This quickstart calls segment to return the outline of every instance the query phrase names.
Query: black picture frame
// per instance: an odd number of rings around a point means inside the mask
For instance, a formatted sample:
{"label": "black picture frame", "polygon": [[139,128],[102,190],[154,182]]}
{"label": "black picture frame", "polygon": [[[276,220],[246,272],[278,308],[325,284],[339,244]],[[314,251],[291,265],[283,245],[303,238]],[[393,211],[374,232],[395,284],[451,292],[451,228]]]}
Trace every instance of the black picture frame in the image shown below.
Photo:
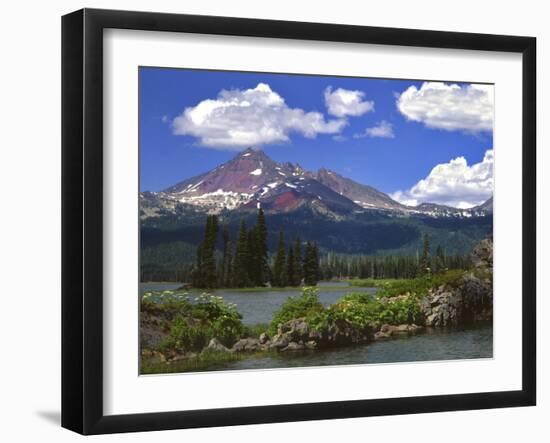
{"label": "black picture frame", "polygon": [[[94,434],[325,419],[525,406],[536,405],[536,57],[536,38],[525,37],[401,29],[204,16],[84,9],[64,16],[62,20],[62,426],[82,434]],[[522,166],[523,175],[522,240],[522,390],[493,392],[299,404],[291,404],[107,416],[103,412],[102,272],[103,262],[103,181],[103,37],[103,30],[109,28],[291,39],[510,52],[522,54],[523,75]]]}

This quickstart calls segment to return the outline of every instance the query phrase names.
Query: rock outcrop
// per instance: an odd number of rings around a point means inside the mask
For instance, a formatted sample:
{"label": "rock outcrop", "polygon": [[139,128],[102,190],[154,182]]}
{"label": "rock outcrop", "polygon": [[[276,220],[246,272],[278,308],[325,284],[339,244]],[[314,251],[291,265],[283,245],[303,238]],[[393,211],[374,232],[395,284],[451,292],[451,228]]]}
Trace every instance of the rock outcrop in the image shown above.
{"label": "rock outcrop", "polygon": [[434,327],[456,326],[460,323],[462,319],[463,297],[459,290],[454,289],[450,290],[442,285],[434,291],[430,291],[420,302],[420,307],[421,311],[424,316],[424,320],[425,326]]}
{"label": "rock outcrop", "polygon": [[265,350],[269,347],[267,343],[262,344],[259,339],[253,338],[244,338],[239,340],[232,346],[231,351],[234,352],[255,352]]}
{"label": "rock outcrop", "polygon": [[492,272],[493,266],[493,242],[492,235],[477,244],[474,248],[472,252],[471,257],[472,262],[477,269],[486,269]]}
{"label": "rock outcrop", "polygon": [[220,352],[229,352],[230,350],[225,346],[216,338],[212,338],[209,343],[207,347],[205,348],[207,351]]}
{"label": "rock outcrop", "polygon": [[304,318],[298,318],[279,325],[277,333],[273,338],[270,345],[270,349],[285,351],[326,348],[367,342],[371,339],[376,331],[372,327],[358,328],[345,321],[336,321],[328,326],[317,329],[310,327]]}
{"label": "rock outcrop", "polygon": [[420,308],[425,320],[425,326],[438,327],[466,325],[478,322],[491,321],[493,312],[493,285],[492,281],[493,261],[493,247],[492,236],[480,242],[474,249],[471,255],[471,259],[474,266],[473,272],[466,273],[454,287],[442,286],[431,291],[420,301]]}

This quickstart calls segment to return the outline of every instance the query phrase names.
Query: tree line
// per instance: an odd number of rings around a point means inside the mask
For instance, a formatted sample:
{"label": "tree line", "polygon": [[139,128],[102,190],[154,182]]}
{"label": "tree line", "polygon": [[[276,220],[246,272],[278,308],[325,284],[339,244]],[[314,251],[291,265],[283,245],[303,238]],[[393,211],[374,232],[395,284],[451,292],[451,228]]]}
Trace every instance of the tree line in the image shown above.
{"label": "tree line", "polygon": [[[141,273],[142,281],[184,281],[201,288],[237,288],[271,286],[276,287],[309,285],[314,285],[321,280],[365,278],[413,278],[430,273],[441,273],[448,269],[468,269],[471,265],[469,255],[453,254],[447,255],[441,246],[437,245],[433,251],[429,236],[424,234],[420,250],[413,256],[388,255],[382,256],[339,254],[331,252],[321,254],[316,243],[309,241],[304,242],[298,237],[289,238],[281,231],[271,252],[268,247],[268,231],[264,212],[259,208],[255,224],[248,226],[242,219],[238,231],[231,233],[227,225],[221,224],[216,214],[207,216],[202,240],[196,250],[196,257],[193,263],[175,265],[168,269],[159,266],[142,266]],[[172,251],[161,250],[163,254],[193,254],[193,252],[180,249]]]}
{"label": "tree line", "polygon": [[429,274],[439,274],[448,269],[468,269],[471,264],[469,256],[458,254],[446,255],[442,246],[438,245],[433,254],[431,248],[430,237],[424,233],[422,241],[422,251],[414,256],[380,256],[350,255],[329,253],[320,258],[320,279],[325,280],[348,278],[358,278],[362,279],[373,278],[414,278]]}
{"label": "tree line", "polygon": [[[249,228],[242,219],[237,236],[233,239],[226,224],[220,229],[218,217],[214,215],[207,216],[203,239],[197,249],[196,263],[191,272],[191,281],[193,286],[208,289],[221,287],[232,288],[259,287],[269,285],[278,287],[308,285],[316,285],[320,278],[318,245],[313,242],[306,242],[302,253],[303,244],[298,236],[287,247],[284,234],[280,231],[277,249],[270,259],[267,238],[268,234],[264,211],[260,208],[257,214],[256,224]],[[216,250],[220,231],[221,231],[222,251],[221,257],[217,257]]]}

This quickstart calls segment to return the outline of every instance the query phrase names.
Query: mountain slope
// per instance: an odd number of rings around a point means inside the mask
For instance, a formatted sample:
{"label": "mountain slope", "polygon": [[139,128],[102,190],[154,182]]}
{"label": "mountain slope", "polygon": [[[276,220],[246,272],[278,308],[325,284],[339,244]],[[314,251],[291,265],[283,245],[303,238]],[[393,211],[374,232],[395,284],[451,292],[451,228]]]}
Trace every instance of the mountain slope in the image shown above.
{"label": "mountain slope", "polygon": [[366,209],[383,209],[403,211],[408,208],[392,199],[386,194],[377,190],[371,186],[360,184],[350,179],[344,177],[331,170],[320,168],[315,177],[319,182],[330,188],[334,191],[348,198],[360,206]]}

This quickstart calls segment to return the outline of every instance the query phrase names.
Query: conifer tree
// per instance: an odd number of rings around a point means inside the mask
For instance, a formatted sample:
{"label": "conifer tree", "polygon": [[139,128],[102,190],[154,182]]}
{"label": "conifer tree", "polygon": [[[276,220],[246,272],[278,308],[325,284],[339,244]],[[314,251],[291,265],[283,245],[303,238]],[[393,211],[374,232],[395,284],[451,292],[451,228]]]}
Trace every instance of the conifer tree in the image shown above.
{"label": "conifer tree", "polygon": [[259,262],[259,252],[257,234],[257,226],[252,226],[249,230],[247,234],[248,256],[247,271],[249,280],[252,286],[261,286],[261,274]]}
{"label": "conifer tree", "polygon": [[220,276],[219,281],[219,286],[224,287],[230,287],[231,265],[231,245],[229,231],[227,225],[224,225],[222,234],[223,244],[223,256],[222,260]]}
{"label": "conifer tree", "polygon": [[215,249],[218,230],[218,223],[217,216],[213,215],[208,215],[206,221],[204,238],[197,248],[197,259],[195,268],[193,272],[192,280],[194,286],[204,288],[212,288],[216,287],[218,278],[216,271]]}
{"label": "conifer tree", "polygon": [[423,237],[423,246],[422,253],[420,259],[420,274],[423,275],[431,272],[430,268],[431,264],[430,255],[430,243],[429,236],[425,233]]}
{"label": "conifer tree", "polygon": [[319,279],[319,270],[318,253],[318,249],[316,245],[310,242],[307,242],[305,251],[303,268],[304,276],[304,281],[305,285],[310,286],[315,286]]}
{"label": "conifer tree", "polygon": [[215,288],[217,284],[216,263],[214,254],[218,230],[218,220],[216,215],[211,215],[207,217],[207,222],[205,232],[205,236],[202,249],[203,256],[202,261],[204,283],[201,287],[210,288]]}
{"label": "conifer tree", "polygon": [[286,274],[288,287],[289,286],[297,286],[296,282],[295,267],[295,262],[294,251],[292,246],[291,245],[288,249]]}
{"label": "conifer tree", "polygon": [[268,254],[267,236],[268,236],[267,226],[263,209],[259,208],[257,217],[256,234],[256,240],[257,244],[256,249],[258,263],[257,264],[257,271],[258,275],[257,284],[260,286],[264,286],[269,277]]}
{"label": "conifer tree", "polygon": [[313,243],[312,252],[312,275],[315,281],[315,286],[318,282],[320,277],[319,266],[319,252],[317,243]]}
{"label": "conifer tree", "polygon": [[282,287],[286,285],[286,267],[284,235],[282,231],[280,231],[278,245],[274,264],[273,268],[272,279],[273,286]]}
{"label": "conifer tree", "polygon": [[203,253],[202,248],[202,244],[199,244],[198,248],[197,246],[196,262],[195,266],[192,272],[192,285],[195,287],[204,287],[204,282],[202,262]]}
{"label": "conifer tree", "polygon": [[436,249],[436,254],[434,266],[434,273],[440,274],[445,272],[446,266],[445,259],[445,255],[443,249],[441,245],[438,245]]}
{"label": "conifer tree", "polygon": [[234,260],[233,275],[236,287],[245,287],[250,284],[247,267],[249,263],[248,244],[248,236],[245,221],[241,220],[238,239],[236,245]]}
{"label": "conifer tree", "polygon": [[302,250],[300,238],[297,236],[295,240],[293,249],[294,263],[294,279],[291,286],[300,286],[303,276]]}

